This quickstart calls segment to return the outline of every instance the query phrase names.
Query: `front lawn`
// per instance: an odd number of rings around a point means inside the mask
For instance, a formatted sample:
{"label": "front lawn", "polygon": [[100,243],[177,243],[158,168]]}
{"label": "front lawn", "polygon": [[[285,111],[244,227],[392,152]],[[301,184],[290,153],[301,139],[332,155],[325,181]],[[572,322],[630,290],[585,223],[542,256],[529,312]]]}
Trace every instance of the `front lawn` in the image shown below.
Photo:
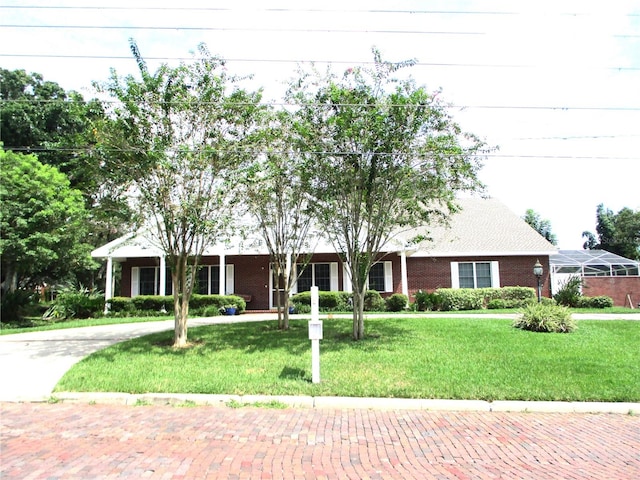
{"label": "front lawn", "polygon": [[311,384],[311,357],[306,320],[293,320],[289,332],[278,331],[276,322],[224,324],[189,329],[190,348],[177,350],[170,347],[173,332],[163,332],[115,345],[92,355],[74,366],[58,384],[55,391],[102,391],[136,393],[155,392],[178,393],[251,394],[419,398],[605,401],[640,402],[640,321],[580,321],[576,332],[569,334],[534,333],[511,328],[511,320],[451,318],[411,318],[397,317],[366,320],[367,339],[359,342],[351,341],[351,319],[329,319],[324,321],[324,338],[321,342],[321,384]]}

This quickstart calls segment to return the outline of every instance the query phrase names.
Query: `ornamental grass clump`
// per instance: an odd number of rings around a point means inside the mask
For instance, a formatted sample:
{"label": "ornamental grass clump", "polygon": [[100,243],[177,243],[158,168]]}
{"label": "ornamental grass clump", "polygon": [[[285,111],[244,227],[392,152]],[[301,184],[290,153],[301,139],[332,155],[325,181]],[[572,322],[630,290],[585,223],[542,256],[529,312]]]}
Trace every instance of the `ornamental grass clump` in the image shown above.
{"label": "ornamental grass clump", "polygon": [[520,329],[538,332],[569,333],[573,331],[577,328],[576,324],[567,308],[559,305],[553,305],[537,303],[525,307],[519,317],[514,321],[513,326]]}

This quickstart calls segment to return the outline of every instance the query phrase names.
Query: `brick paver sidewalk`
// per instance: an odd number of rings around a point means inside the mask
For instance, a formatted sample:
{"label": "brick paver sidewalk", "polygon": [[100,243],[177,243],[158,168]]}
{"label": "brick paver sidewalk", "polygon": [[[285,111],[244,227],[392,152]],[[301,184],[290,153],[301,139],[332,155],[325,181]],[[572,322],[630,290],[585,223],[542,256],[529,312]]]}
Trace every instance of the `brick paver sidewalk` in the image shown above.
{"label": "brick paver sidewalk", "polygon": [[352,409],[290,409],[281,410],[258,408],[131,406],[7,403],[0,405],[1,443],[0,479],[93,479],[122,477],[161,479],[194,478],[249,479],[443,479],[447,478],[468,479],[640,479],[640,417],[630,415],[399,411]]}

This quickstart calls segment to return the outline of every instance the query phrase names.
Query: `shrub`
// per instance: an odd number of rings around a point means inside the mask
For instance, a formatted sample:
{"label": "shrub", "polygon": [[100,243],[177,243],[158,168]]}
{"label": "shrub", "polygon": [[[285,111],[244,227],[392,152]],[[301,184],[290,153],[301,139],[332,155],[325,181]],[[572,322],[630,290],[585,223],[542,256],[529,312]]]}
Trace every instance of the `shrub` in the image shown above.
{"label": "shrub", "polygon": [[364,298],[364,311],[385,311],[385,302],[378,291],[374,290],[366,290]]}
{"label": "shrub", "polygon": [[507,302],[499,297],[488,302],[487,307],[489,309],[503,309],[507,308]]}
{"label": "shrub", "polygon": [[581,276],[573,275],[560,285],[560,289],[558,291],[553,297],[558,304],[570,307],[577,307],[582,295],[581,290],[583,283]]}
{"label": "shrub", "polygon": [[43,318],[63,319],[78,318],[87,318],[101,316],[104,309],[105,302],[103,294],[83,287],[76,288],[70,287],[61,289],[51,306],[43,316]]}
{"label": "shrub", "polygon": [[171,311],[173,304],[173,296],[168,295],[164,296],[150,295],[139,295],[131,299],[136,314],[145,313],[158,313],[162,311]]}
{"label": "shrub", "polygon": [[408,297],[403,294],[395,293],[385,299],[386,311],[397,312],[404,310],[408,304]]}
{"label": "shrub", "polygon": [[464,288],[460,289],[442,288],[435,291],[441,300],[441,306],[442,310],[448,311],[471,310],[483,308],[484,295],[481,289],[468,289]]}
{"label": "shrub", "polygon": [[[319,291],[319,311],[342,311],[350,309],[348,305],[351,301],[351,296],[348,292]],[[301,309],[297,306],[301,305],[305,305],[309,307],[308,311],[310,312],[311,298],[311,292],[305,291],[291,296],[290,300],[294,305],[297,313],[305,313],[306,308]]]}
{"label": "shrub", "polygon": [[606,308],[613,307],[613,298],[606,296],[586,297],[584,296],[579,298],[577,306],[580,308],[587,308],[602,309]]}
{"label": "shrub", "polygon": [[32,308],[37,302],[37,294],[32,291],[18,289],[12,292],[3,292],[0,301],[0,322],[5,323],[15,322],[21,320],[23,316],[27,315]]}
{"label": "shrub", "polygon": [[577,328],[574,320],[572,319],[570,311],[565,307],[558,305],[547,305],[539,303],[529,305],[525,308],[520,316],[514,321],[513,326],[525,330],[540,332],[568,333],[573,331]]}
{"label": "shrub", "polygon": [[111,305],[109,311],[112,313],[133,313],[135,310],[135,308],[131,297],[113,297],[107,302]]}
{"label": "shrub", "polygon": [[430,293],[422,290],[418,290],[414,295],[415,301],[414,306],[416,310],[421,311],[428,311],[435,310],[439,309],[441,301],[439,296],[435,293]]}

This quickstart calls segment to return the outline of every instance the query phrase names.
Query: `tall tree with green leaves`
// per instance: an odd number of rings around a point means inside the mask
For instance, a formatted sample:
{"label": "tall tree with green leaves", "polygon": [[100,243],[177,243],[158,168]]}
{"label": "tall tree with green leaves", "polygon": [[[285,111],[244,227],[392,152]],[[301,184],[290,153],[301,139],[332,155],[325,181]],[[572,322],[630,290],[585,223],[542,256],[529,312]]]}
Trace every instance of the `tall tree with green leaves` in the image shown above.
{"label": "tall tree with green leaves", "polygon": [[414,62],[391,63],[383,60],[379,52],[374,49],[374,66],[370,69],[360,68],[350,69],[339,76],[330,73],[324,76],[303,73],[289,90],[289,101],[296,104],[301,126],[299,131],[308,141],[308,151],[313,153],[305,168],[311,176],[317,221],[342,257],[353,287],[353,339],[358,340],[364,337],[364,298],[371,266],[380,260],[381,251],[397,234],[399,230],[420,227],[423,234],[427,233],[427,225],[444,219],[457,210],[456,193],[480,190],[481,185],[477,178],[481,157],[488,147],[475,136],[464,132],[450,115],[438,92],[432,94],[412,80],[394,78],[394,74],[402,67],[411,66]]}
{"label": "tall tree with green leaves", "polygon": [[[121,175],[122,170],[112,160],[119,159],[118,152],[98,148],[97,132],[104,129],[107,122],[102,105],[97,99],[86,101],[80,93],[66,90],[57,83],[47,80],[40,74],[17,70],[0,69],[0,139],[4,144],[5,149],[20,153],[35,153],[41,163],[53,166],[68,177],[71,187],[81,191],[89,214],[86,221],[91,224],[90,243],[96,247],[116,238],[128,224],[131,214],[127,204],[120,198],[121,189],[126,188],[127,178]],[[95,271],[89,270],[83,274],[82,282],[93,284]]]}
{"label": "tall tree with green leaves", "polygon": [[589,249],[604,250],[632,259],[640,260],[640,211],[635,211],[627,207],[622,208],[617,214],[611,210],[604,207],[604,204],[598,204],[596,212],[596,231],[597,235],[589,231],[584,231],[582,235],[586,240],[583,246],[584,249]]}
{"label": "tall tree with green leaves", "polygon": [[299,142],[294,133],[295,117],[285,110],[277,112],[269,110],[262,113],[260,127],[253,136],[252,147],[257,153],[248,164],[241,182],[242,187],[239,191],[243,198],[245,205],[259,227],[270,254],[276,295],[279,328],[286,330],[289,326],[289,317],[288,306],[291,291],[299,275],[307,265],[314,247],[310,234],[313,223],[309,180],[303,160],[304,152],[299,149]]}
{"label": "tall tree with green leaves", "polygon": [[227,74],[223,59],[212,56],[204,44],[199,45],[192,61],[175,67],[163,64],[153,73],[149,72],[146,63],[135,42],[131,39],[131,48],[139,67],[140,79],[129,76],[121,79],[113,70],[111,80],[100,87],[117,101],[109,112],[116,122],[101,134],[105,147],[120,150],[123,167],[134,183],[131,200],[136,204],[143,224],[164,252],[171,270],[175,320],[174,347],[184,347],[187,343],[187,323],[190,300],[201,255],[207,246],[225,241],[232,229],[234,221],[233,189],[236,182],[235,176],[242,158],[240,145],[253,126],[253,119],[260,97],[260,93],[250,93],[237,86],[241,78]]}
{"label": "tall tree with green leaves", "polygon": [[34,156],[2,150],[0,154],[0,249],[2,272],[2,291],[8,291],[66,280],[72,282],[81,271],[95,266],[90,256],[91,247],[88,243],[89,233],[86,212],[81,192],[70,187],[69,179],[55,167],[43,164]]}
{"label": "tall tree with green leaves", "polygon": [[554,245],[557,245],[557,240],[556,235],[552,231],[551,222],[547,219],[542,219],[539,213],[536,212],[532,209],[527,209],[523,220],[528,224],[548,241]]}

